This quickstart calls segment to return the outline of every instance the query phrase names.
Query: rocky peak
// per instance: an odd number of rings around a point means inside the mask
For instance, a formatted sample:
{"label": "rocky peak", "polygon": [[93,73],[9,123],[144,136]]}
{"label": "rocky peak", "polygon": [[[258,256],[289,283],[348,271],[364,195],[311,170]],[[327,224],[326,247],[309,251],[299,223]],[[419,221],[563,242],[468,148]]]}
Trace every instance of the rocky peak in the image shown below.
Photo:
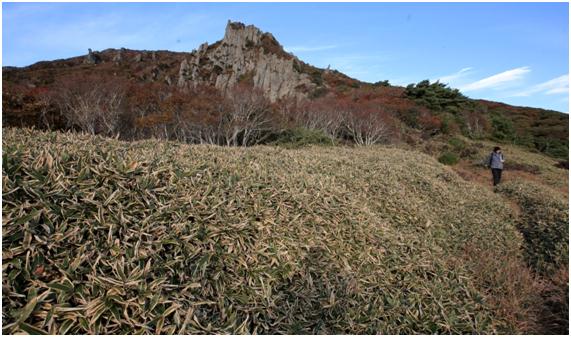
{"label": "rocky peak", "polygon": [[262,90],[272,101],[288,96],[301,98],[317,86],[308,74],[299,71],[299,60],[292,55],[286,52],[272,34],[263,32],[255,26],[241,23],[228,21],[223,39],[211,45],[205,43],[200,46],[198,50],[193,51],[188,59],[183,60],[180,65],[178,85],[182,87],[203,84],[211,84],[224,91],[239,83],[246,82],[251,85]]}
{"label": "rocky peak", "polygon": [[260,45],[262,37],[264,33],[256,27],[252,25],[247,26],[242,23],[238,22],[232,22],[229,20],[226,28],[224,37],[221,43],[226,43],[227,45],[241,47],[251,47],[255,45]]}

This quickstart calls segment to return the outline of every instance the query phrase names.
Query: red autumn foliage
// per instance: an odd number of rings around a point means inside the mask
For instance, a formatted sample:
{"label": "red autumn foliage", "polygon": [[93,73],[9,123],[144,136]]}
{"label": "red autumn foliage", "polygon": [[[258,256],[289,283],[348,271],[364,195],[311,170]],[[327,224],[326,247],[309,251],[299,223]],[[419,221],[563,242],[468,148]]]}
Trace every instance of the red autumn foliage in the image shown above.
{"label": "red autumn foliage", "polygon": [[320,130],[333,140],[346,139],[358,145],[369,145],[381,142],[389,142],[398,136],[398,127],[392,111],[381,103],[369,92],[361,92],[357,91],[350,95],[341,93],[336,95],[332,94],[309,101],[304,101],[295,105],[288,103],[287,111],[293,118],[294,126]]}
{"label": "red autumn foliage", "polygon": [[436,134],[442,127],[442,120],[437,116],[425,111],[422,111],[418,119],[418,123],[421,129],[425,131],[430,134]]}
{"label": "red autumn foliage", "polygon": [[4,125],[13,125],[23,127],[34,127],[42,129],[49,128],[65,128],[65,120],[54,104],[53,91],[46,87],[42,87],[28,86],[3,82],[2,98],[2,117]]}

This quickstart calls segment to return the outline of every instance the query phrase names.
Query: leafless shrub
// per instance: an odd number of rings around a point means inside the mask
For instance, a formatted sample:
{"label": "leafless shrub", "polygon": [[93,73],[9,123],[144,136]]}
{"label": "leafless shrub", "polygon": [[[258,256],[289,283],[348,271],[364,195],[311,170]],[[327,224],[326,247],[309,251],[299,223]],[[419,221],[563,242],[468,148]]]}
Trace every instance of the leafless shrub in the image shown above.
{"label": "leafless shrub", "polygon": [[69,126],[78,127],[82,130],[90,134],[102,134],[108,136],[115,136],[118,128],[123,102],[125,95],[125,89],[119,84],[101,80],[97,78],[89,78],[82,81],[64,81],[59,87],[56,98],[56,103],[69,123]]}
{"label": "leafless shrub", "polygon": [[230,146],[248,146],[260,143],[266,136],[268,131],[271,130],[272,120],[270,102],[265,98],[261,92],[255,89],[243,86],[237,86],[228,92],[226,112],[221,117],[221,132],[225,145]]}
{"label": "leafless shrub", "polygon": [[298,114],[298,122],[303,128],[320,130],[325,134],[333,141],[337,140],[341,136],[348,110],[346,105],[339,104],[336,100],[327,97],[308,102],[300,106]]}
{"label": "leafless shrub", "polygon": [[363,145],[367,146],[383,142],[387,140],[390,134],[390,130],[379,113],[368,111],[353,111],[346,117],[346,127],[348,132],[355,144],[363,146]]}

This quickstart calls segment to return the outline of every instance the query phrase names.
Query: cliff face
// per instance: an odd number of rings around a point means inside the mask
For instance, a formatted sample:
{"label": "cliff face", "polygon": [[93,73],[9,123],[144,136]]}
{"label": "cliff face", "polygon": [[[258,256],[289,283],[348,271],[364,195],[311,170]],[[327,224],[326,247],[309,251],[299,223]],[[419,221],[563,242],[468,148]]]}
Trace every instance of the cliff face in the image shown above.
{"label": "cliff face", "polygon": [[195,86],[199,84],[210,84],[223,91],[238,83],[247,82],[260,89],[273,101],[288,96],[300,98],[304,97],[319,86],[312,79],[311,75],[301,71],[302,62],[294,56],[284,51],[282,47],[270,33],[264,33],[254,26],[229,21],[227,25],[223,39],[211,45],[203,44],[180,63],[178,86]]}

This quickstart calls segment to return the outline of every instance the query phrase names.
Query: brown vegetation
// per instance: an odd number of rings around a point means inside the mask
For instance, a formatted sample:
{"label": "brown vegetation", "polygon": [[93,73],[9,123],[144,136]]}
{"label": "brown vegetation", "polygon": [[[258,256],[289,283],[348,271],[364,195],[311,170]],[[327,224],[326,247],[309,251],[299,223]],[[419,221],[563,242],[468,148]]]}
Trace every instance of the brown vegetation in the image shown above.
{"label": "brown vegetation", "polygon": [[[306,127],[313,124],[335,140],[360,143],[405,141],[412,144],[444,134],[449,135],[461,134],[474,139],[491,139],[503,143],[510,142],[530,147],[557,157],[566,158],[568,146],[566,117],[557,113],[538,109],[514,107],[499,103],[469,100],[457,91],[436,83],[425,81],[406,88],[391,86],[387,81],[371,84],[360,82],[334,70],[317,68],[295,59],[293,65],[298,72],[309,75],[313,84],[298,90],[308,96],[297,104],[299,111],[291,111],[299,116],[286,117],[290,127]],[[182,140],[193,143],[208,142],[222,143],[195,123],[182,120],[191,114],[194,97],[179,93],[174,84],[181,62],[189,54],[164,51],[155,52],[109,49],[96,53],[101,61],[96,64],[86,64],[83,57],[39,63],[25,68],[4,68],[3,119],[6,125],[46,127],[65,130],[70,124],[76,128],[108,134],[113,126],[103,127],[104,122],[110,117],[88,122],[77,114],[78,110],[54,101],[58,87],[64,86],[82,88],[92,84],[100,87],[109,84],[110,88],[94,88],[95,91],[115,91],[126,94],[117,129],[122,139],[135,139],[143,137],[157,137]],[[260,41],[264,52],[291,59],[271,34],[266,33]],[[383,137],[362,137],[363,126],[348,131],[348,120],[353,124],[370,125],[366,120],[373,120],[373,133],[383,133]],[[212,111],[228,105],[223,101],[228,91],[206,96],[212,106],[204,110]],[[253,72],[240,77],[239,86],[253,86]],[[214,75],[204,67],[198,71],[205,81],[222,70],[213,66]],[[177,112],[163,105],[171,95],[177,97]],[[287,126],[273,120],[269,129],[274,133],[282,131]],[[273,112],[291,110],[280,105],[289,99],[284,99],[271,107]],[[342,117],[344,122],[339,121],[339,106],[349,106]],[[141,115],[142,101],[150,106],[144,109],[155,111]],[[114,109],[100,108],[97,114],[108,113]],[[186,125],[183,133],[173,125]],[[238,30],[242,24],[231,23]],[[139,101],[136,107],[130,105],[132,101]],[[200,102],[201,110],[208,103]],[[150,98],[135,98],[150,94]],[[331,110],[324,112],[324,106]],[[211,114],[203,119],[213,118]],[[191,91],[197,93],[195,86]],[[163,93],[158,95],[153,90]],[[206,129],[211,129],[211,122]],[[292,121],[300,122],[292,125]]]}
{"label": "brown vegetation", "polygon": [[[468,248],[508,260],[518,258],[521,241],[513,225],[513,214],[498,195],[469,184],[427,155],[379,146],[288,149],[262,146],[251,148],[200,146],[153,140],[126,143],[112,139],[73,133],[41,132],[23,129],[4,129],[3,148],[7,158],[3,166],[3,257],[4,333],[262,333],[371,333],[520,333],[512,323],[510,313],[528,302],[512,300],[504,311],[492,295],[510,287],[509,265],[488,259],[479,267],[480,260],[461,257]],[[524,290],[515,289],[507,294],[525,294]]]}

